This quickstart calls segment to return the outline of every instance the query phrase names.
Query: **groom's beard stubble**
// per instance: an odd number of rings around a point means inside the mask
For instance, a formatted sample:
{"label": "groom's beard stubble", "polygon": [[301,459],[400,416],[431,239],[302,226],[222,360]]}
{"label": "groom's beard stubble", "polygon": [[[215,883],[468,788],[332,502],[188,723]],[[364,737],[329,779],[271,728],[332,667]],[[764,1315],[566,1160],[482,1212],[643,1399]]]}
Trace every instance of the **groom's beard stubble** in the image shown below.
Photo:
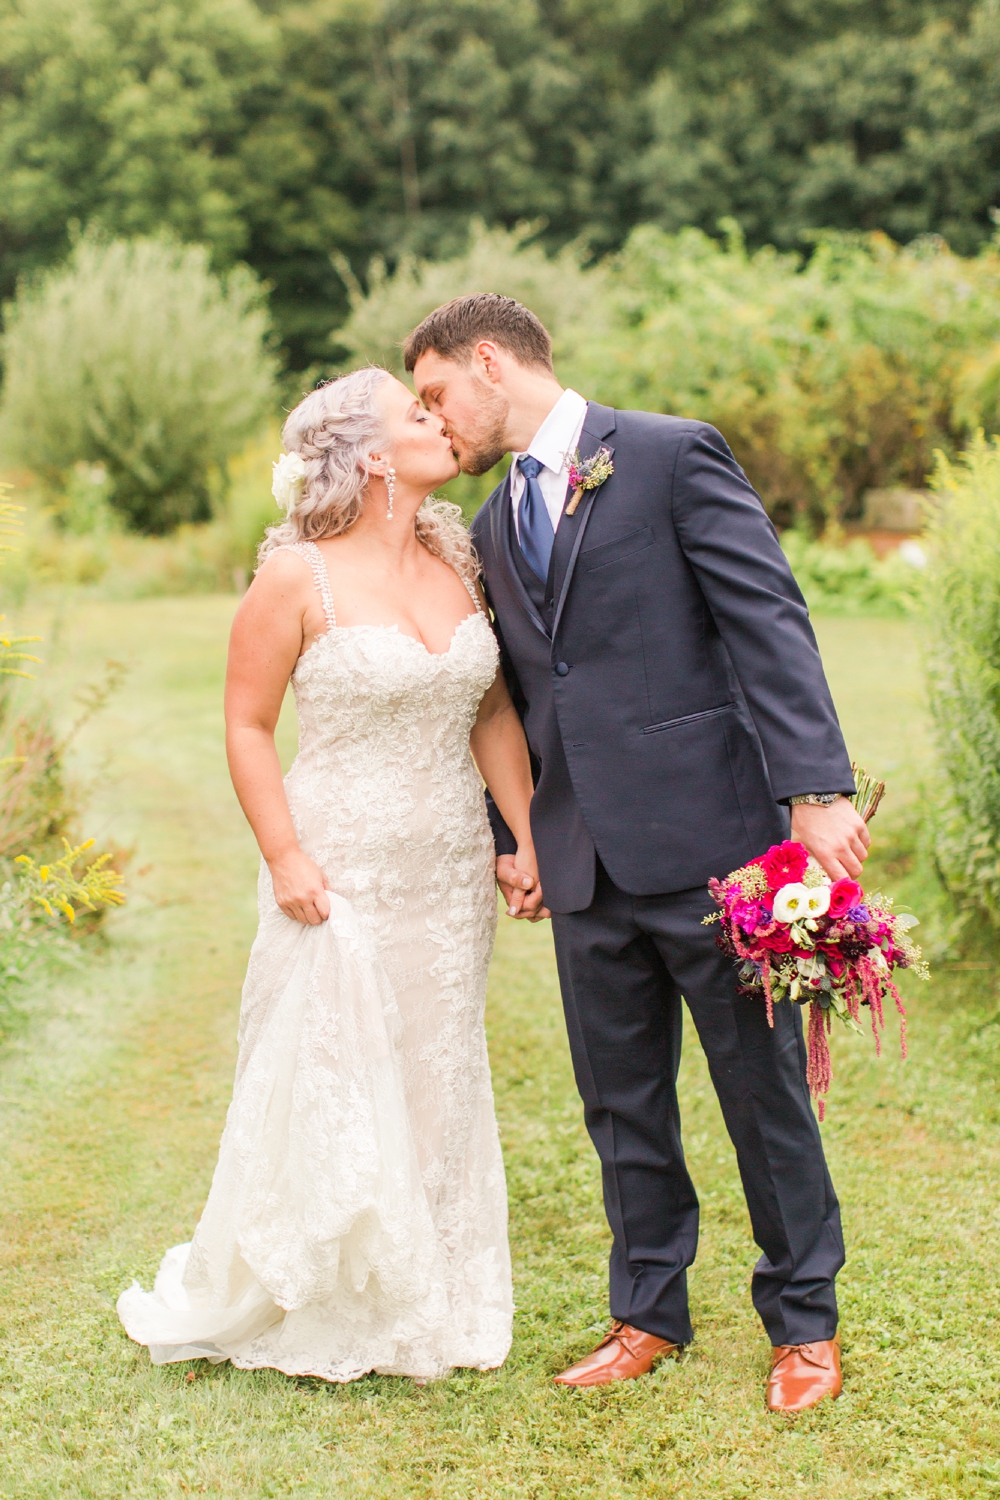
{"label": "groom's beard stubble", "polygon": [[499,463],[508,451],[506,432],[510,408],[508,400],[485,381],[476,380],[477,394],[480,399],[476,425],[461,434],[453,432],[452,436],[462,471],[473,476],[483,475]]}

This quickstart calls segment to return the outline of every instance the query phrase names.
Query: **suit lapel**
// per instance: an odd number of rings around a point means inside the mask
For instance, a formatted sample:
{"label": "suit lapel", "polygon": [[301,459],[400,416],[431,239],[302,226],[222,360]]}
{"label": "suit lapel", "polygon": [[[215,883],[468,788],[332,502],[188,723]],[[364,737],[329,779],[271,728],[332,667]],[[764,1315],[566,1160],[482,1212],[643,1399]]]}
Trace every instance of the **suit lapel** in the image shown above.
{"label": "suit lapel", "polygon": [[549,633],[541,616],[522,583],[511,549],[511,487],[509,470],[496,502],[491,508],[490,525],[494,553],[503,569],[509,587],[533,623],[545,637],[549,638]]}
{"label": "suit lapel", "polygon": [[[596,500],[603,490],[603,486],[585,493],[575,514],[570,516],[563,513],[556,534],[556,565],[555,580],[557,602],[552,626],[552,638],[556,634],[588,522]],[[590,402],[581,435],[579,450],[581,458],[591,458],[603,444],[613,455],[614,446],[604,440],[615,431],[615,414],[613,409]]]}

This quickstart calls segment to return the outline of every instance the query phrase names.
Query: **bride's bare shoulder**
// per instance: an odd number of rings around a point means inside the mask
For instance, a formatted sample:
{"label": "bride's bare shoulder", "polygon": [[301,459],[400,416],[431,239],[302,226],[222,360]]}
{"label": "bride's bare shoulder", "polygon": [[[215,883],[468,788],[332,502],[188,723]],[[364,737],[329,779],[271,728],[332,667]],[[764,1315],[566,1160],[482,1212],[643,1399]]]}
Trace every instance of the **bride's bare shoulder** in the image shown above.
{"label": "bride's bare shoulder", "polygon": [[242,630],[264,628],[270,631],[276,622],[283,620],[294,621],[296,631],[312,615],[316,592],[309,561],[300,554],[289,550],[274,549],[262,562],[239,606],[235,620],[235,627]]}
{"label": "bride's bare shoulder", "polygon": [[309,560],[300,553],[289,548],[276,548],[267,555],[259,566],[251,586],[260,593],[283,593],[310,587],[312,583],[313,570]]}

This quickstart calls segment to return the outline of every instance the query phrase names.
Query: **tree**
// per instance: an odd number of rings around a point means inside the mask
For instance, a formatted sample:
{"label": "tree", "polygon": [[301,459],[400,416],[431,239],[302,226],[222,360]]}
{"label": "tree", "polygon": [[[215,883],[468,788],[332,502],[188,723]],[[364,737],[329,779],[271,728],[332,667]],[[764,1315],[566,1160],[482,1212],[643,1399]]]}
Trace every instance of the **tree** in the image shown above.
{"label": "tree", "polygon": [[465,251],[471,219],[509,229],[527,222],[548,253],[578,241],[595,257],[620,248],[636,224],[653,221],[670,231],[693,224],[716,237],[721,217],[736,219],[749,245],[801,246],[809,229],[882,229],[901,241],[932,232],[967,254],[988,240],[1000,191],[1000,119],[995,110],[1000,43],[996,0],[615,0],[247,0],[0,0],[0,294],[11,295],[18,275],[67,255],[73,222],[127,236],[161,230],[209,247],[216,270],[244,261],[265,281],[287,363],[297,370],[331,358],[330,336],[348,313],[347,289],[330,258],[346,256],[362,281],[373,256],[392,264],[407,253],[444,260]]}
{"label": "tree", "polygon": [[995,104],[1000,73],[1000,14],[994,0],[988,0],[967,14],[944,7],[911,34],[874,24],[871,16],[836,35],[823,37],[753,70],[747,67],[721,91],[700,88],[698,77],[673,65],[659,74],[648,94],[652,140],[634,168],[646,211],[671,230],[693,222],[713,232],[722,211],[736,218],[752,243],[802,244],[803,233],[815,227],[885,231],[904,243],[926,233],[941,235],[961,253],[973,253],[992,233],[991,209],[1000,199],[1000,119]]}
{"label": "tree", "polygon": [[[124,237],[168,231],[186,241],[208,244],[216,270],[246,259],[274,283],[274,304],[298,363],[315,356],[345,303],[343,289],[328,260],[329,250],[352,246],[357,214],[333,183],[317,178],[315,140],[303,130],[282,64],[284,48],[278,26],[245,0],[7,0],[0,11],[0,291],[9,297],[20,273],[53,263],[68,252],[73,225],[93,225]],[[330,135],[337,103],[330,95],[323,123]]]}

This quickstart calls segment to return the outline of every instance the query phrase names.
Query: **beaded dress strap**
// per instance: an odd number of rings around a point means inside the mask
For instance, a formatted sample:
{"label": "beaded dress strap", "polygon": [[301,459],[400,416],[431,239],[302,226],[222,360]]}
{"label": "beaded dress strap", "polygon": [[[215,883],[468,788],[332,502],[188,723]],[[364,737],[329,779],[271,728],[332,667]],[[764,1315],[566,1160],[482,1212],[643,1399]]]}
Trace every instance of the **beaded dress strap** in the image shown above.
{"label": "beaded dress strap", "polygon": [[486,613],[483,607],[478,591],[463,574],[462,579],[472,599],[477,613],[486,619]]}
{"label": "beaded dress strap", "polygon": [[336,628],[335,610],[328,572],[322,553],[315,543],[306,541],[283,545],[273,550],[288,550],[294,552],[308,562],[313,574],[315,586],[320,595],[324,613],[329,629]]}

